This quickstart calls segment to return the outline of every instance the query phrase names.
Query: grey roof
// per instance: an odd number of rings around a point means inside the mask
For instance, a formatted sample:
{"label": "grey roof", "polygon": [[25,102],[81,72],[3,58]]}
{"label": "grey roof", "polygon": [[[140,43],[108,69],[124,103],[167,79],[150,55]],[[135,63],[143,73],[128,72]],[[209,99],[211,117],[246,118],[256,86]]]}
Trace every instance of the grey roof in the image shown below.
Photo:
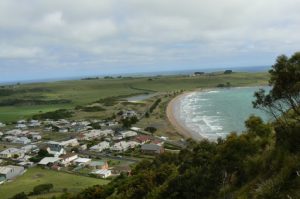
{"label": "grey roof", "polygon": [[155,144],[145,144],[141,146],[141,149],[144,150],[154,151],[159,150],[163,147],[160,146]]}

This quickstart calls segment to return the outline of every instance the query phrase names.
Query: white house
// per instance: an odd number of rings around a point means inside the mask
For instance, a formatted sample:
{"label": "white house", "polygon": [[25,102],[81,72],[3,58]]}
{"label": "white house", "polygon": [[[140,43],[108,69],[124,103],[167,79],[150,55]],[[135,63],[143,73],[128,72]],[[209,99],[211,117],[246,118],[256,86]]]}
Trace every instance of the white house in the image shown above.
{"label": "white house", "polygon": [[3,176],[6,180],[10,180],[16,178],[18,176],[23,174],[25,170],[24,171],[24,167],[18,166],[9,165],[7,166],[0,167],[0,176]]}
{"label": "white house", "polygon": [[123,138],[133,137],[137,136],[137,132],[133,131],[121,131],[120,134],[121,134]]}
{"label": "white house", "polygon": [[1,122],[0,123],[0,128],[1,128],[6,126],[7,125]]}
{"label": "white house", "polygon": [[90,148],[91,151],[95,151],[100,152],[104,150],[109,148],[110,146],[109,142],[105,141],[104,141],[102,142],[101,142],[98,144],[91,147]]}
{"label": "white house", "polygon": [[9,148],[5,150],[0,152],[0,158],[14,158],[16,156],[19,158],[24,156],[25,155],[24,151],[16,148]]}
{"label": "white house", "polygon": [[18,136],[23,134],[22,130],[18,129],[15,129],[5,132],[5,136],[6,135]]}
{"label": "white house", "polygon": [[111,147],[109,148],[113,151],[126,151],[130,148],[134,148],[139,145],[141,145],[137,142],[133,141],[127,141],[129,142],[123,141],[121,141],[116,143]]}
{"label": "white house", "polygon": [[111,170],[101,169],[93,171],[91,173],[98,176],[102,178],[106,178],[110,176],[111,174]]}
{"label": "white house", "polygon": [[61,158],[55,157],[46,157],[42,159],[38,164],[44,166],[48,166],[50,164],[60,163],[58,162],[62,159]]}
{"label": "white house", "polygon": [[19,123],[21,124],[17,124],[15,127],[19,129],[26,129],[27,127],[27,125],[25,124]]}
{"label": "white house", "polygon": [[87,164],[91,163],[92,160],[88,158],[78,158],[74,160],[73,163],[77,165],[89,165]]}
{"label": "white house", "polygon": [[48,145],[47,149],[48,153],[54,155],[56,157],[60,156],[61,155],[66,153],[66,151],[64,149],[63,145],[60,144],[62,143],[51,141],[50,141],[46,144]]}
{"label": "white house", "polygon": [[65,166],[70,165],[68,164],[72,164],[70,163],[78,158],[78,155],[74,153],[68,153],[60,156],[61,160],[61,164],[63,164]]}
{"label": "white house", "polygon": [[20,137],[15,139],[11,142],[14,143],[16,143],[25,145],[31,143],[31,140],[26,137]]}
{"label": "white house", "polygon": [[60,144],[65,147],[72,147],[79,146],[79,142],[78,141],[75,137],[74,139],[66,140],[67,141],[62,141]]}

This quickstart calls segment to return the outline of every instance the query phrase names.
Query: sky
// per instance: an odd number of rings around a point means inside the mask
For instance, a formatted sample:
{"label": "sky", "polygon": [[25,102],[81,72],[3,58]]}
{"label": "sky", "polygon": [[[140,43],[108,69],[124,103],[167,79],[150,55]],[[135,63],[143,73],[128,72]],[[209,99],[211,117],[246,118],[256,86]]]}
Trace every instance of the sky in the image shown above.
{"label": "sky", "polygon": [[299,50],[300,44],[300,0],[171,0],[28,0],[24,1],[16,0],[0,0],[0,82],[78,76],[94,76],[106,74],[132,73],[209,68],[225,68],[247,66],[259,66],[272,65],[278,55],[284,54],[289,55]]}

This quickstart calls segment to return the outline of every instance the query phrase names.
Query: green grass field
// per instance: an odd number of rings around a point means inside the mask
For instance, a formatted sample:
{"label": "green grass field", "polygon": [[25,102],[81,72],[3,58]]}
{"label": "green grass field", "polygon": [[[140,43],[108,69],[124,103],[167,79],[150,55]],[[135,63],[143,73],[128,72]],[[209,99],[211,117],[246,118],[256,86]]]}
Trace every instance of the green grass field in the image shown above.
{"label": "green grass field", "polygon": [[[266,84],[269,77],[267,73],[242,73],[222,74],[218,74],[192,77],[186,76],[170,76],[150,77],[123,78],[86,80],[65,81],[42,83],[36,83],[13,86],[12,90],[17,91],[13,94],[8,96],[1,96],[0,101],[14,99],[34,99],[51,100],[66,99],[73,101],[70,103],[62,104],[38,105],[0,106],[0,121],[12,121],[24,118],[27,118],[35,114],[45,112],[51,111],[63,108],[70,109],[78,105],[86,105],[103,98],[114,96],[139,94],[151,91],[156,92],[169,92],[181,90],[193,90],[199,88],[208,88],[215,87],[219,84],[225,84],[229,81],[232,86],[250,86]],[[39,91],[33,91],[30,89],[46,89]],[[22,90],[27,92],[17,92]]]}
{"label": "green grass field", "polygon": [[[83,189],[94,185],[101,184],[105,184],[110,181],[106,180],[80,176],[49,170],[38,168],[31,168],[23,175],[19,177],[15,180],[11,182],[0,185],[0,199],[7,199],[18,193],[23,192],[27,193],[31,192],[36,185],[47,183],[53,183],[54,187],[53,191],[46,196],[50,196],[59,194],[63,192],[63,189],[67,189],[69,192],[73,193],[78,192]],[[42,195],[33,197],[31,198],[38,198]]]}

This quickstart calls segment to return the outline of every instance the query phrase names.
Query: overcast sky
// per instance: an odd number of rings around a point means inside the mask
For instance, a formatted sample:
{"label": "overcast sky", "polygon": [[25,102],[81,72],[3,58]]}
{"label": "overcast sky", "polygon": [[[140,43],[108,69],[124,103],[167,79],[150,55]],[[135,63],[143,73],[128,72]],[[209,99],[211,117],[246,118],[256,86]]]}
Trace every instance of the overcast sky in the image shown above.
{"label": "overcast sky", "polygon": [[151,71],[158,71],[245,66],[257,66],[273,64],[276,57],[281,54],[290,54],[300,49],[300,0],[25,0],[0,0],[0,81],[34,79],[115,73]]}

